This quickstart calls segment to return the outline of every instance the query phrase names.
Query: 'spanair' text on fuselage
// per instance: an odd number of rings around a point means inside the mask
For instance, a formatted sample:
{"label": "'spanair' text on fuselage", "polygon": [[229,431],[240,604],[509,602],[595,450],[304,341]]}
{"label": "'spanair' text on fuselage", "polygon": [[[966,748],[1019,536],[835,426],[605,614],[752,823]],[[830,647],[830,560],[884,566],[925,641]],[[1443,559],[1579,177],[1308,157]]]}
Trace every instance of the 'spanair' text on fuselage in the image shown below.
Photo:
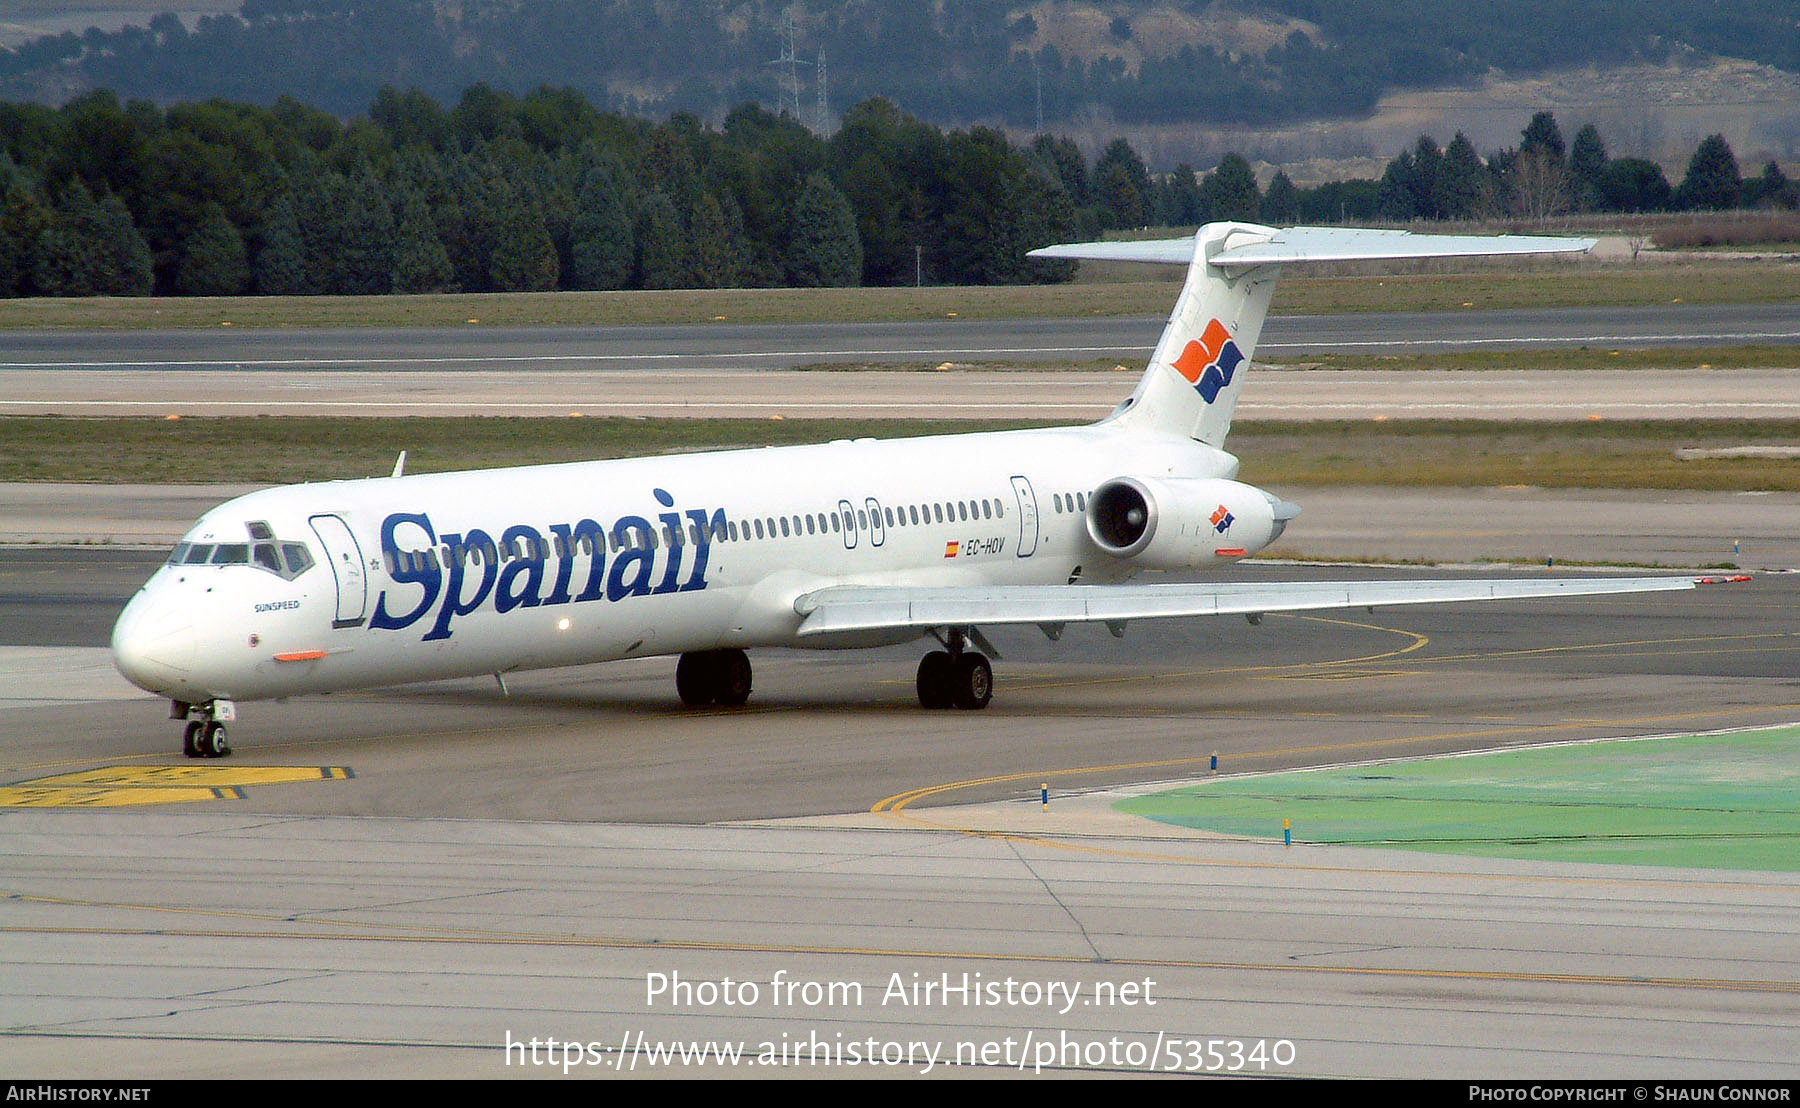
{"label": "'spanair' text on fuselage", "polygon": [[[657,512],[658,524],[639,514],[622,515],[608,527],[592,519],[546,525],[512,524],[499,529],[498,541],[486,528],[439,534],[427,513],[394,512],[383,520],[380,538],[383,560],[397,588],[381,591],[368,626],[374,630],[404,630],[431,616],[422,642],[451,638],[454,621],[488,606],[499,614],[518,609],[704,590],[712,540],[725,523],[722,508]],[[655,489],[657,504],[672,510],[675,500],[665,490]],[[588,561],[576,592],[576,560]]]}

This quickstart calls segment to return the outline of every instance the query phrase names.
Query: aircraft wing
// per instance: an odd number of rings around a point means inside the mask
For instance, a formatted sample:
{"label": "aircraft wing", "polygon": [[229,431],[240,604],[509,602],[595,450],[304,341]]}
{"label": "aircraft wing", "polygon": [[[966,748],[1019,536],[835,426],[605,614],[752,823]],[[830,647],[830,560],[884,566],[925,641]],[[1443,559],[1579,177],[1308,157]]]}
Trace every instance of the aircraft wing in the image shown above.
{"label": "aircraft wing", "polygon": [[1682,590],[1724,579],[1687,576],[1322,582],[920,587],[832,586],[798,596],[794,608],[804,618],[798,632],[801,637],[839,632],[984,625],[1119,622],[1143,619],[1303,611],[1484,600],[1583,596],[1620,593]]}

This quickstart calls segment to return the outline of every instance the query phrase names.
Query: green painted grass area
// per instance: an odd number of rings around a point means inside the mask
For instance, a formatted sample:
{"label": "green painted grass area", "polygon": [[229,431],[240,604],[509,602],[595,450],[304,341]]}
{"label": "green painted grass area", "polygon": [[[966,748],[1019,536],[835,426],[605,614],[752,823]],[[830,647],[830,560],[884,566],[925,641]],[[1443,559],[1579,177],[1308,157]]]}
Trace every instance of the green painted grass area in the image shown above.
{"label": "green painted grass area", "polygon": [[1175,825],[1235,836],[1281,840],[1283,818],[1291,821],[1294,841],[1533,860],[1800,872],[1800,724],[1752,731],[1592,743],[1335,769],[1214,780],[1116,803],[1115,810]]}

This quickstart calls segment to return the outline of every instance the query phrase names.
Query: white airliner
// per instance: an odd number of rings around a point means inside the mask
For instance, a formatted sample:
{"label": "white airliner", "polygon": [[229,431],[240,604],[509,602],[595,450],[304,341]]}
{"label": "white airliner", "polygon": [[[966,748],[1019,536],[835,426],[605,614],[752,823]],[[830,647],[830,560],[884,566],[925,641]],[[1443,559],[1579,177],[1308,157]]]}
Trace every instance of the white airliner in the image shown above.
{"label": "white airliner", "polygon": [[522,670],[677,654],[676,689],[686,704],[743,705],[753,684],[746,647],[870,647],[930,637],[940,643],[918,665],[917,696],[924,708],[985,708],[993,686],[984,626],[1035,624],[1054,640],[1068,623],[1103,622],[1118,635],[1129,620],[1182,617],[1692,588],[1693,577],[1338,582],[1123,584],[1142,570],[1203,570],[1251,556],[1277,538],[1300,509],[1236,479],[1240,462],[1222,448],[1281,265],[1300,262],[1583,251],[1593,243],[1579,239],[1455,236],[1212,223],[1188,239],[1046,247],[1035,256],[1188,264],[1187,281],[1143,378],[1115,411],[1095,425],[404,476],[285,486],[241,496],[203,515],[122,613],[111,640],[117,667],[132,683],[171,700],[189,757],[224,756],[236,702],[463,676]]}

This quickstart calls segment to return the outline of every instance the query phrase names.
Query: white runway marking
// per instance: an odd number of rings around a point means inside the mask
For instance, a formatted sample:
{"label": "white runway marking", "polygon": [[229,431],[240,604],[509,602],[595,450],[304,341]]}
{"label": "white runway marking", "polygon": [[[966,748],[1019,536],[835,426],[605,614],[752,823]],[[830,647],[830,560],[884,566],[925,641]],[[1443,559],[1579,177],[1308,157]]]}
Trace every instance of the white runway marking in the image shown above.
{"label": "white runway marking", "polygon": [[1124,350],[1148,352],[1151,346],[1040,346],[961,348],[931,345],[915,348],[604,354],[597,353],[415,357],[244,359],[99,360],[92,361],[0,362],[0,370],[193,368],[198,369],[242,369],[261,366],[273,369],[396,366],[443,366],[473,364],[581,363],[655,361],[659,362],[704,359],[806,359],[915,356],[942,359],[960,356],[1107,354]]}
{"label": "white runway marking", "polygon": [[[255,369],[351,369],[377,367],[653,362],[671,362],[710,359],[745,361],[768,359],[799,362],[820,359],[920,357],[950,360],[959,357],[982,357],[1147,354],[1152,345],[1082,346],[1053,345],[970,347],[923,345],[916,347],[609,354],[597,353],[429,356],[425,357],[181,359],[0,361],[0,370]],[[1354,348],[1415,348],[1621,344],[1642,345],[1648,342],[1730,342],[1791,341],[1800,339],[1800,330],[1695,333],[1683,332],[1465,338],[1404,338],[1265,341],[1260,348],[1264,353],[1275,351],[1328,350]]]}

